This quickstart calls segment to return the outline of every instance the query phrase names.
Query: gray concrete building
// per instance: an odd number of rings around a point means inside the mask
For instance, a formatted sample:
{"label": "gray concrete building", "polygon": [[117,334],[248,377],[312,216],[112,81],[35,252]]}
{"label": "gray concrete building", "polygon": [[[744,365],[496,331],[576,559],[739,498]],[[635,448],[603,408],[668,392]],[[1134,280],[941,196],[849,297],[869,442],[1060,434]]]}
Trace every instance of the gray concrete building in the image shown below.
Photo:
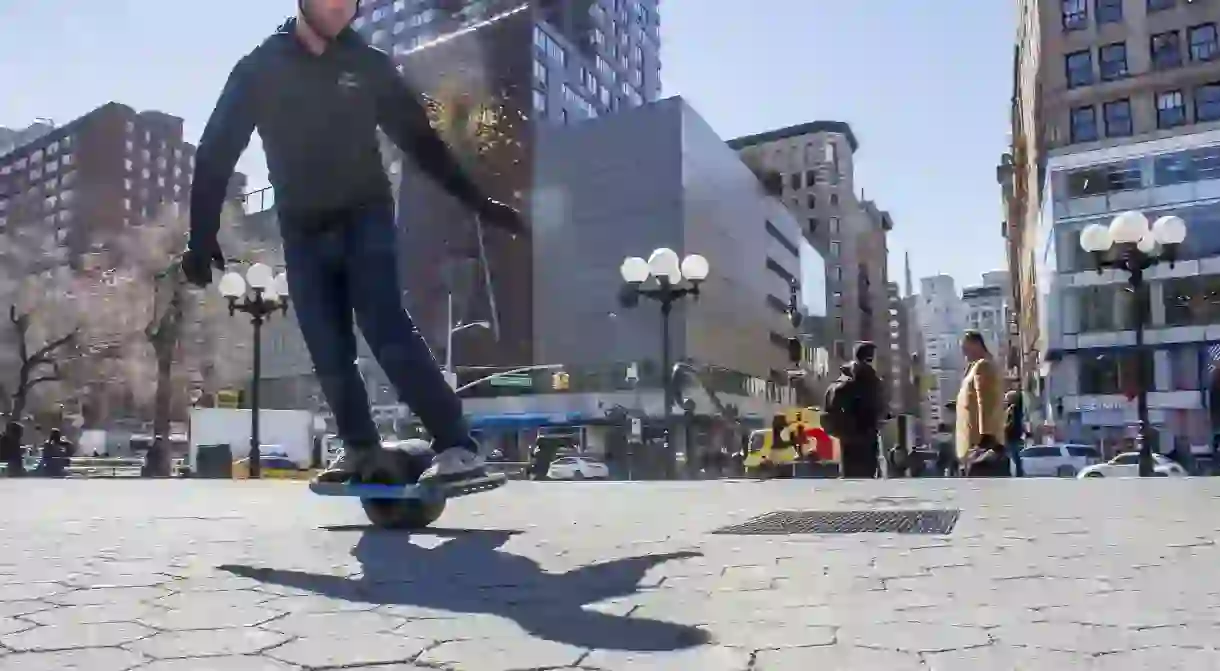
{"label": "gray concrete building", "polygon": [[577,127],[546,129],[537,140],[534,211],[534,327],[540,360],[579,364],[657,360],[660,346],[660,317],[656,306],[647,302],[630,311],[618,307],[619,267],[626,256],[648,256],[655,247],[670,247],[681,254],[698,253],[707,257],[713,269],[698,301],[687,301],[673,314],[674,355],[750,378],[755,391],[772,387],[775,400],[786,385],[787,341],[793,331],[784,313],[788,303],[789,280],[800,276],[800,224],[778,199],[767,194],[755,175],[682,98],[672,98]]}

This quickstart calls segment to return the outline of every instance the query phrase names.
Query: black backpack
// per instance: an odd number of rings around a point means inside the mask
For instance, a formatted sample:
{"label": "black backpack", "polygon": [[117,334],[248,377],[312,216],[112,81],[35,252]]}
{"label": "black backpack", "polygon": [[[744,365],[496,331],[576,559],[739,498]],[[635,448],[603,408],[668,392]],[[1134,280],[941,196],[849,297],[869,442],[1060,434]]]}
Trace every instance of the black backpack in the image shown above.
{"label": "black backpack", "polygon": [[840,377],[830,384],[826,392],[823,408],[822,427],[829,435],[840,438],[852,431],[855,427],[856,409],[858,405],[859,385],[854,376],[844,373]]}

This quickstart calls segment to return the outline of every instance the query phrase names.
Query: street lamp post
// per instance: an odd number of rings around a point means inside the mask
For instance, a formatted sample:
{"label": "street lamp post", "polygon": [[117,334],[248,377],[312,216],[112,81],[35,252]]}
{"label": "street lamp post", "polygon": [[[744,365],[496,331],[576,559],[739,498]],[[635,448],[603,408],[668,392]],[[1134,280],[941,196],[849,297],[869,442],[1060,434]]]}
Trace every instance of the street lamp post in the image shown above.
{"label": "street lamp post", "polygon": [[676,252],[667,248],[659,248],[653,252],[647,260],[639,257],[628,257],[622,263],[620,271],[624,284],[620,299],[625,307],[637,306],[641,296],[655,300],[660,304],[662,319],[662,375],[663,409],[662,426],[666,463],[666,477],[673,478],[675,469],[674,448],[671,438],[672,410],[674,403],[671,356],[670,320],[673,304],[686,296],[698,297],[701,284],[709,274],[708,260],[699,254],[691,254],[680,260]]}
{"label": "street lamp post", "polygon": [[1080,235],[1080,247],[1093,256],[1099,274],[1107,268],[1125,271],[1132,291],[1135,327],[1136,384],[1139,452],[1139,476],[1144,477],[1154,476],[1154,465],[1149,430],[1146,369],[1147,352],[1144,340],[1148,304],[1145,271],[1161,262],[1174,263],[1178,248],[1185,239],[1187,231],[1185,222],[1177,216],[1163,216],[1150,225],[1146,216],[1140,212],[1128,211],[1116,216],[1109,225],[1093,224],[1085,228]]}
{"label": "street lamp post", "polygon": [[259,425],[261,360],[261,327],[277,311],[287,314],[289,294],[286,274],[282,273],[277,276],[269,266],[258,262],[248,269],[245,277],[236,272],[225,273],[219,284],[219,291],[227,300],[231,317],[239,311],[250,315],[253,325],[253,353],[251,387],[251,433],[249,456],[249,478],[256,479],[261,478],[261,457]]}
{"label": "street lamp post", "polygon": [[444,376],[452,388],[457,389],[457,375],[454,368],[453,349],[454,335],[461,331],[474,327],[485,328],[492,328],[489,321],[479,321],[455,324],[453,316],[453,296],[449,293],[447,307],[447,332],[445,354]]}

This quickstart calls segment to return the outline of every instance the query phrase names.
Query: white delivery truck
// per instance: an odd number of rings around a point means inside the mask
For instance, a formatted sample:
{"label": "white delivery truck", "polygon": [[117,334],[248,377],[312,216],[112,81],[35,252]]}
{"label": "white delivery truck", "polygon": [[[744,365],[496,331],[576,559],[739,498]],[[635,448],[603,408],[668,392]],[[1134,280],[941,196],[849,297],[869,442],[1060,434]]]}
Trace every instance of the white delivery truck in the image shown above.
{"label": "white delivery truck", "polygon": [[[286,457],[302,468],[310,467],[314,428],[313,413],[303,410],[259,410],[259,435],[262,455]],[[245,459],[249,453],[251,434],[251,410],[240,409],[196,408],[191,410],[189,430],[190,445],[189,462],[193,470],[196,466],[196,456],[200,445],[229,444],[234,462]]]}

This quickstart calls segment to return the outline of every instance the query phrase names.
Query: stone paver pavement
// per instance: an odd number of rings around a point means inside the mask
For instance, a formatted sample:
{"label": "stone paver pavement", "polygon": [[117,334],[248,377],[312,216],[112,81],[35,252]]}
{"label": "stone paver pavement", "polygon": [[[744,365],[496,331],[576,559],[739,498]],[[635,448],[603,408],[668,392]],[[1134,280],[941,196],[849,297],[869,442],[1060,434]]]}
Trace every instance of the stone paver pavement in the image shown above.
{"label": "stone paver pavement", "polygon": [[[1220,479],[1149,480],[897,481],[884,482],[515,483],[498,491],[453,501],[436,529],[410,535],[368,529],[356,501],[311,497],[299,482],[2,481],[0,496],[0,671],[299,671],[303,669],[368,668],[377,671],[697,670],[701,671],[1071,669],[1220,670],[1220,550],[1217,545]],[[711,535],[711,530],[777,509],[891,509],[952,506],[963,513],[951,536],[843,535],[766,537]]]}

